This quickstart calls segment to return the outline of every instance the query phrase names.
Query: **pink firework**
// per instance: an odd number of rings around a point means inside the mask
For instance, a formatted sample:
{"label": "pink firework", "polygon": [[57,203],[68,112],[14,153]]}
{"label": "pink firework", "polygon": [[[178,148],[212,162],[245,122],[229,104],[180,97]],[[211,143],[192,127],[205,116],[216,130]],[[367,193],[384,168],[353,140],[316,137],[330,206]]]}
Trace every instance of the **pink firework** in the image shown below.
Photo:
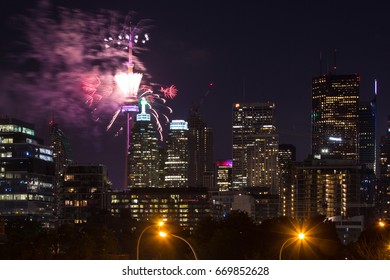
{"label": "pink firework", "polygon": [[95,102],[99,102],[100,101],[102,97],[100,94],[96,94],[96,92],[101,83],[100,79],[97,77],[93,78],[95,79],[90,80],[82,81],[82,88],[83,90],[86,94],[86,104],[89,104],[87,105],[92,106]]}
{"label": "pink firework", "polygon": [[178,91],[176,87],[174,85],[170,85],[172,86],[165,88],[161,87],[160,90],[164,95],[164,97],[172,99],[176,96]]}

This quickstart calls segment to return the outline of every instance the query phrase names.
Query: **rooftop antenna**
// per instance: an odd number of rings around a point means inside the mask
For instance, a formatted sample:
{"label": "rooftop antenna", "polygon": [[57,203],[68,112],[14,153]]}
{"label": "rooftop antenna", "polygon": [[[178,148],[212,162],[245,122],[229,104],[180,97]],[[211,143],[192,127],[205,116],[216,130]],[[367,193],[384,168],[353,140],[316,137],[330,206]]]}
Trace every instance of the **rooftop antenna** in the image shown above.
{"label": "rooftop antenna", "polygon": [[336,55],[337,49],[334,49],[333,54],[334,58],[333,73],[336,74],[337,65],[336,60]]}

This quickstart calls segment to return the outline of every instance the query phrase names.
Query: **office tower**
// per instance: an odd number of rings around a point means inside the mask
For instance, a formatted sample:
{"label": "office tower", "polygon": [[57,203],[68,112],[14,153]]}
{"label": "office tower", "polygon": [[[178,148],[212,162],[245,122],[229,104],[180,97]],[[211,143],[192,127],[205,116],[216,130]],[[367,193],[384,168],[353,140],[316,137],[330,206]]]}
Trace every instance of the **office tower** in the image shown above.
{"label": "office tower", "polygon": [[141,113],[136,115],[136,121],[131,131],[131,137],[128,160],[129,161],[128,172],[128,185],[130,188],[141,187],[162,187],[159,178],[159,165],[160,161],[159,140],[157,137],[157,133],[151,121],[151,115],[145,112],[145,105],[141,103],[142,107]]}
{"label": "office tower", "polygon": [[208,183],[208,181],[213,182],[214,180],[213,176],[214,172],[213,149],[213,133],[212,128],[208,127],[206,123],[200,119],[199,113],[195,111],[191,111],[188,121],[188,181],[188,186],[193,187],[207,187],[212,188],[213,184]]}
{"label": "office tower", "polygon": [[97,164],[75,164],[67,166],[64,176],[64,185],[61,191],[61,203],[60,224],[86,224],[90,218],[97,215],[103,211],[110,211],[110,183],[108,179],[106,166]]}
{"label": "office tower", "polygon": [[279,144],[279,159],[280,181],[280,193],[281,215],[291,217],[291,201],[286,198],[291,197],[292,192],[291,189],[293,182],[293,165],[296,160],[296,147],[291,144]]}
{"label": "office tower", "polygon": [[333,158],[358,160],[358,126],[359,116],[358,112],[359,106],[359,88],[360,78],[358,74],[348,75],[334,75],[330,74],[312,78],[312,154],[316,158]]}
{"label": "office tower", "polygon": [[385,135],[381,137],[380,148],[380,179],[381,201],[381,217],[389,219],[390,217],[390,115],[387,122],[387,131]]}
{"label": "office tower", "polygon": [[274,114],[275,106],[274,102],[267,102],[265,103],[239,103],[233,104],[233,165],[233,188],[238,190],[247,187],[268,187],[271,194],[279,194],[278,179],[278,135],[276,130]]}
{"label": "office tower", "polygon": [[168,133],[166,144],[166,154],[165,165],[164,169],[165,173],[164,186],[167,187],[188,187],[188,122],[181,120],[172,120],[170,124],[170,129]]}
{"label": "office tower", "polygon": [[232,160],[221,160],[216,162],[217,174],[217,178],[216,182],[218,191],[224,192],[232,189]]}
{"label": "office tower", "polygon": [[319,214],[327,217],[340,216],[343,218],[355,216],[359,214],[360,188],[360,169],[356,164],[354,160],[330,159],[325,160],[309,159],[296,165],[296,179],[292,187],[291,195],[288,199],[290,200],[292,217],[299,219],[303,219],[315,216]]}
{"label": "office tower", "polygon": [[51,148],[44,145],[43,139],[36,137],[33,125],[13,118],[4,117],[0,119],[0,216],[10,219],[19,218],[27,220],[33,220],[41,222],[46,227],[50,227],[54,226],[54,169],[53,152]]}
{"label": "office tower", "polygon": [[368,168],[374,171],[376,175],[376,94],[373,99],[369,102],[362,102],[359,107],[359,164],[364,165]]}
{"label": "office tower", "polygon": [[63,184],[63,176],[66,166],[73,163],[73,155],[71,145],[69,140],[58,126],[58,124],[51,120],[49,124],[50,128],[50,142],[51,140],[50,146],[53,151],[53,155],[55,171],[55,199],[56,203],[55,210],[55,214],[58,215],[60,205],[59,200],[59,191]]}

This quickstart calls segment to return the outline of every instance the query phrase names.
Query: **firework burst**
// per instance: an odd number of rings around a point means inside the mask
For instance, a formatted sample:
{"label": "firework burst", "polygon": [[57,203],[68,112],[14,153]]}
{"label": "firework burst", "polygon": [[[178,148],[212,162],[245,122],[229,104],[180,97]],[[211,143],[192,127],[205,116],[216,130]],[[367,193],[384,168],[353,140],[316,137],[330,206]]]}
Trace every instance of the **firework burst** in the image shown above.
{"label": "firework burst", "polygon": [[[124,65],[129,66],[129,62],[142,73],[138,75],[140,82],[138,90],[132,89],[128,91],[133,93],[133,102],[138,102],[141,95],[146,97],[148,101],[156,111],[163,110],[157,103],[165,104],[160,98],[152,92],[152,86],[148,86],[141,83],[141,79],[151,79],[143,64],[138,58],[138,53],[147,49],[141,41],[145,41],[150,37],[140,36],[135,33],[148,30],[151,26],[149,20],[135,20],[136,13],[130,13],[125,16],[116,11],[102,10],[93,13],[87,13],[80,10],[53,6],[47,1],[38,1],[38,5],[23,15],[16,15],[11,20],[10,25],[18,35],[19,40],[13,41],[7,57],[9,67],[2,77],[2,89],[4,94],[0,106],[2,112],[17,117],[20,113],[26,119],[34,122],[44,120],[54,114],[57,120],[68,126],[74,127],[86,132],[86,136],[91,134],[91,125],[94,125],[94,133],[103,133],[113,115],[130,97],[123,96],[123,91],[119,89],[121,71],[117,71]],[[129,38],[125,35],[131,22],[137,22],[133,34],[137,35],[132,39],[131,53],[129,53]],[[18,100],[22,100],[16,108],[12,105]],[[103,126],[96,126],[91,121],[103,124]]]}
{"label": "firework burst", "polygon": [[[138,105],[142,100],[146,101],[155,121],[157,129],[160,135],[160,140],[163,140],[162,126],[160,122],[160,115],[167,122],[169,122],[167,115],[161,112],[161,108],[165,108],[171,114],[173,109],[165,105],[167,99],[173,99],[176,95],[178,91],[174,85],[167,87],[160,86],[159,92],[154,91],[151,85],[142,84],[143,74],[134,72],[135,65],[134,62],[133,50],[145,50],[145,48],[135,47],[139,44],[145,44],[149,39],[149,35],[144,32],[143,24],[139,24],[132,26],[131,20],[127,19],[118,36],[110,35],[103,40],[105,49],[114,49],[126,52],[128,60],[124,63],[127,67],[127,71],[118,71],[113,78],[115,91],[116,95],[106,95],[117,103],[117,107],[107,127],[107,131],[109,131],[122,111],[127,114],[126,118],[129,118],[129,112],[138,112]],[[88,101],[96,95],[96,91],[100,84],[96,82],[92,83],[89,82],[85,84],[85,89]],[[101,95],[97,95],[97,99],[102,100]],[[123,126],[118,130],[123,131]],[[127,130],[131,129],[127,126]]]}

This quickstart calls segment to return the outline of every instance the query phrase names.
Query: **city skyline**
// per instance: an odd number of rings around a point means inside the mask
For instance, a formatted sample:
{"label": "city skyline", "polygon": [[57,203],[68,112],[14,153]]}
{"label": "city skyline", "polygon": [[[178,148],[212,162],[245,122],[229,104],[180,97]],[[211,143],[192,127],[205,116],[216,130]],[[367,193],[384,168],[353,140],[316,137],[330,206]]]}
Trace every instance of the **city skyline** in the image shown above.
{"label": "city skyline", "polygon": [[[214,131],[215,160],[231,157],[231,119],[231,105],[237,102],[276,102],[276,126],[279,133],[279,144],[294,144],[297,149],[297,160],[303,160],[310,152],[311,78],[332,69],[337,59],[337,74],[359,74],[361,78],[360,101],[370,101],[374,94],[374,79],[378,80],[378,117],[377,138],[385,133],[387,116],[390,112],[384,104],[390,104],[388,93],[387,68],[390,58],[388,51],[389,40],[386,33],[385,10],[380,2],[364,6],[348,1],[341,3],[332,2],[315,4],[311,2],[293,4],[286,1],[283,9],[279,10],[280,4],[269,3],[258,8],[251,1],[241,5],[210,3],[186,4],[173,1],[164,4],[151,1],[140,3],[124,3],[120,1],[97,1],[93,4],[79,4],[74,1],[47,1],[59,6],[74,7],[90,12],[100,9],[115,9],[126,15],[129,11],[135,11],[143,18],[152,19],[155,27],[151,31],[151,41],[147,51],[140,56],[153,79],[177,86],[179,93],[175,100],[170,102],[173,112],[170,119],[187,119],[192,105],[204,99],[200,108],[200,116]],[[87,121],[78,127],[70,125],[65,119],[58,119],[58,124],[72,143],[76,162],[102,163],[107,165],[109,177],[118,186],[123,178],[117,159],[123,155],[123,139],[104,132],[101,124]],[[10,39],[1,48],[0,83],[2,94],[1,114],[35,123],[40,135],[48,135],[50,116],[57,108],[45,108],[39,118],[27,109],[35,110],[31,95],[10,94],[8,76],[16,69],[10,65],[9,53],[17,39],[11,34],[10,16],[26,12],[27,1],[15,1],[13,5],[2,8],[2,36]],[[205,98],[210,82],[214,83],[212,90]],[[322,53],[322,70],[320,70],[320,53]],[[87,119],[87,109],[82,119]],[[170,129],[165,125],[165,133]],[[38,91],[34,97],[40,96]],[[48,144],[48,136],[44,144]]]}

